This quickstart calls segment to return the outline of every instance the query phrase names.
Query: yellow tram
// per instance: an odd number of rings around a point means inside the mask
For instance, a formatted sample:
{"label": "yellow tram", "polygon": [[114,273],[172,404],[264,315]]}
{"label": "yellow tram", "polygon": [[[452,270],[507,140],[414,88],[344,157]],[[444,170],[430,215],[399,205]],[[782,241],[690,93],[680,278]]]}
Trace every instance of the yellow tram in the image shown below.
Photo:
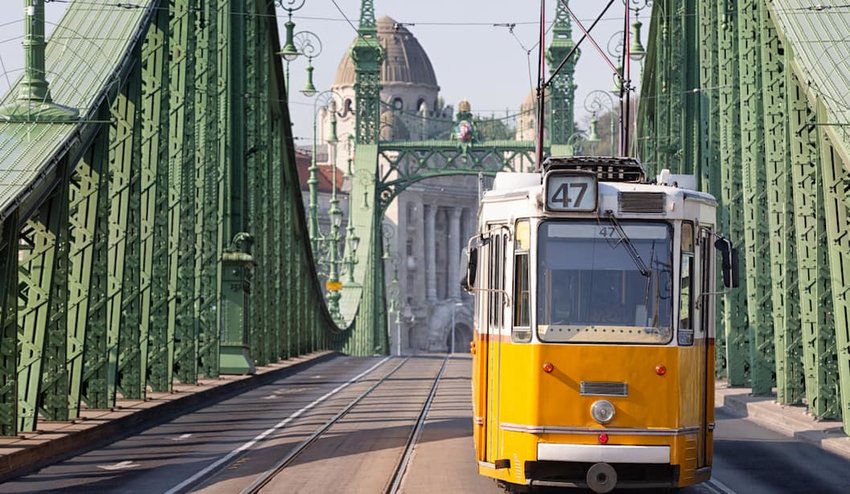
{"label": "yellow tram", "polygon": [[475,294],[475,332],[472,344],[473,362],[474,440],[480,474],[494,478],[510,490],[521,491],[531,486],[578,486],[605,493],[616,487],[678,488],[710,479],[712,455],[715,312],[715,248],[722,253],[724,283],[737,285],[737,254],[728,241],[715,233],[716,201],[712,196],[687,188],[692,177],[671,175],[666,169],[650,184],[640,164],[629,158],[572,157],[548,159],[541,173],[500,173],[481,201],[478,232],[469,242],[466,289]]}

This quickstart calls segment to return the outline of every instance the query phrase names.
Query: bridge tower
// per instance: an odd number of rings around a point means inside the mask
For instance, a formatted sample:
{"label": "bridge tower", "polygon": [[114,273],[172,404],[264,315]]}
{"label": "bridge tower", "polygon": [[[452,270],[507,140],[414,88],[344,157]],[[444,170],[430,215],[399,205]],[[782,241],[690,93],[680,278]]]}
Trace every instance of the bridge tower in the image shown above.
{"label": "bridge tower", "polygon": [[[575,132],[574,113],[574,95],[576,87],[574,80],[575,65],[580,52],[578,52],[567,62],[558,74],[554,75],[549,93],[550,107],[549,112],[551,155],[572,154],[567,142],[571,135]],[[572,31],[566,4],[569,2],[557,2],[556,18],[553,28],[553,39],[546,54],[551,74],[556,69],[573,48],[575,44],[572,39]]]}

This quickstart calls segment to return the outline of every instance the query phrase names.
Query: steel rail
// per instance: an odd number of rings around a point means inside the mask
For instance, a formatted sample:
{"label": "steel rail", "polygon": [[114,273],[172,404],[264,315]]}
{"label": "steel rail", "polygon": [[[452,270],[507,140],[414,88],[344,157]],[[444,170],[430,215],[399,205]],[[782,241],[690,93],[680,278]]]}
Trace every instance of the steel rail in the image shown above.
{"label": "steel rail", "polygon": [[[331,391],[323,395],[277,424],[277,425],[238,448],[169,490],[164,494],[180,494],[194,490],[204,485],[212,478],[223,471],[232,459],[249,451],[257,444],[279,436],[272,435],[283,429],[285,425],[300,417],[306,412],[345,389],[358,382],[382,368],[384,363],[391,358],[386,357],[372,367]],[[399,369],[405,363],[402,362],[378,382],[382,382]]]}
{"label": "steel rail", "polygon": [[414,449],[425,423],[429,411],[437,390],[440,381],[445,372],[450,355],[447,355],[442,364],[440,370],[434,380],[428,397],[421,410],[416,423],[406,443],[404,452],[389,484],[385,492],[387,494],[396,494],[399,489]]}
{"label": "steel rail", "polygon": [[411,359],[407,357],[388,373],[347,405],[346,407],[330,419],[312,434],[301,442],[284,457],[254,480],[251,484],[241,491],[241,494],[256,494],[276,476],[290,464],[306,449],[331,427],[346,415],[361,401],[400,369],[406,363]]}

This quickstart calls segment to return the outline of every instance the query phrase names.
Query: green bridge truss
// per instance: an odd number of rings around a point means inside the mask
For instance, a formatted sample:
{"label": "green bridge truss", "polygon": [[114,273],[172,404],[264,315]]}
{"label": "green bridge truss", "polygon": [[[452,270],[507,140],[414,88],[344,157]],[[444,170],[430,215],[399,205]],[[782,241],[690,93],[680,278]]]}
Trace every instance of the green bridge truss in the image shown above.
{"label": "green bridge truss", "polygon": [[770,395],[775,386],[778,400],[784,404],[806,404],[813,417],[843,419],[845,433],[850,433],[850,93],[846,92],[850,78],[850,9],[845,2],[829,1],[815,3],[798,0],[654,1],[649,44],[639,108],[637,152],[652,171],[664,168],[697,175],[701,188],[714,194],[721,202],[720,228],[741,246],[743,287],[724,296],[721,319],[726,331],[717,333],[718,370],[732,385],[750,385],[756,395]]}
{"label": "green bridge truss", "polygon": [[[188,384],[226,372],[249,372],[251,367],[325,348],[349,349],[354,343],[330,321],[313,267],[295,165],[288,110],[285,100],[274,5],[266,0],[138,0],[132,4],[72,2],[46,49],[46,68],[53,100],[79,110],[79,117],[62,123],[38,117],[0,123],[0,250],[0,435],[35,430],[37,419],[66,420],[77,418],[81,405],[103,410],[115,406],[117,396],[142,400],[148,391],[170,391],[175,380]],[[5,108],[21,103],[21,80],[2,102]]]}
{"label": "green bridge truss", "polygon": [[[44,48],[43,2],[24,1],[36,15],[27,17],[28,47],[34,47],[33,63],[0,104],[0,436],[36,430],[38,420],[74,420],[81,410],[114,408],[118,397],[143,400],[149,391],[171,391],[174,382],[191,383],[225,373],[250,373],[254,367],[325,348],[361,355],[388,353],[381,228],[383,211],[393,197],[415,181],[437,175],[492,173],[531,160],[532,143],[500,142],[378,143],[381,48],[377,45],[373,1],[362,0],[359,38],[351,53],[357,69],[357,127],[352,196],[350,222],[361,243],[339,303],[344,324],[332,320],[319,285],[297,178],[274,6],[272,0],[138,0],[132,3],[72,2]],[[561,100],[552,105],[553,150],[564,144],[572,123],[572,64],[552,89]],[[551,57],[558,62],[570,45],[566,11],[559,6]],[[423,151],[442,158],[421,161]],[[433,162],[449,168],[435,171]]]}

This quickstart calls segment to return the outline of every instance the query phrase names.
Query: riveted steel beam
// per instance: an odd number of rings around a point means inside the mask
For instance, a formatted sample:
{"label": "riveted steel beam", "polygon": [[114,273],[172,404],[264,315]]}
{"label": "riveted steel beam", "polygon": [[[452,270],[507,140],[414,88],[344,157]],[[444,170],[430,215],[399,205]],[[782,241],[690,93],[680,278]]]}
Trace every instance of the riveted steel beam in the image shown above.
{"label": "riveted steel beam", "polygon": [[150,26],[142,50],[142,137],[141,204],[141,229],[139,343],[139,384],[143,390],[149,384],[154,391],[170,391],[171,367],[168,357],[168,143],[169,130],[168,94],[170,69],[168,65],[169,19],[168,9],[160,9]]}
{"label": "riveted steel beam", "polygon": [[[84,330],[84,364],[80,393],[82,402],[92,409],[107,409],[114,405],[114,394],[112,370],[109,365],[108,297],[109,289],[109,256],[110,184],[109,173],[110,167],[109,150],[110,128],[105,125],[94,140],[86,160],[88,169],[99,170],[100,176],[95,211],[92,212],[94,219],[91,271],[88,287],[88,298],[87,325]],[[109,114],[109,109],[105,104],[100,111],[104,120]]]}
{"label": "riveted steel beam", "polygon": [[764,137],[762,97],[761,50],[761,26],[759,14],[760,0],[746,0],[737,2],[740,107],[741,157],[744,216],[743,220],[747,293],[747,307],[749,326],[750,368],[750,385],[754,395],[770,395],[775,382],[774,343],[772,327],[772,312],[769,239],[767,230],[764,155]]}
{"label": "riveted steel beam", "polygon": [[782,47],[772,20],[765,4],[760,1],[759,8],[761,38],[762,82],[765,176],[769,249],[772,286],[771,292],[777,397],[780,402],[786,404],[801,403],[804,396],[804,382],[801,330],[799,316],[799,296],[794,238],[794,217],[789,136],[789,122],[787,114],[786,64]]}
{"label": "riveted steel beam", "polygon": [[[830,291],[828,258],[825,244],[826,231],[819,149],[818,144],[815,112],[808,102],[804,91],[795,75],[789,69],[786,73],[786,86],[788,90],[788,114],[790,118],[791,170],[795,222],[794,227],[796,251],[802,345],[805,379],[805,397],[810,413],[817,418],[830,418],[838,416],[837,377],[838,371],[834,357],[835,335],[831,330],[832,296]],[[791,59],[790,47],[786,47],[786,58]]]}
{"label": "riveted steel beam", "polygon": [[220,56],[218,42],[219,23],[226,14],[217,0],[200,4],[195,19],[196,42],[195,47],[195,103],[195,171],[196,181],[195,246],[195,291],[198,301],[199,373],[209,377],[218,377],[220,373],[220,321],[219,314],[221,231],[221,212],[219,202],[222,177],[219,160],[219,105],[218,80]]}
{"label": "riveted steel beam", "polygon": [[[60,185],[42,205],[26,221],[20,232],[19,254],[18,319],[19,333],[18,342],[20,350],[18,366],[18,431],[27,432],[34,431],[39,410],[42,405],[51,409],[48,413],[57,411],[56,395],[64,392],[63,398],[67,399],[67,389],[46,391],[49,401],[45,404],[42,394],[42,377],[51,372],[49,383],[62,386],[56,373],[64,373],[66,360],[65,349],[67,336],[64,326],[57,328],[59,322],[53,308],[54,296],[59,295],[56,284],[64,291],[67,281],[67,232],[68,212],[67,189]],[[60,359],[61,372],[55,366],[54,359]],[[63,403],[64,413],[68,412],[68,405]],[[61,304],[65,301],[60,297],[56,302]],[[68,316],[62,309],[62,319]],[[63,335],[58,338],[59,330]]]}
{"label": "riveted steel beam", "polygon": [[[262,60],[258,58],[259,38],[259,23],[250,19],[245,24],[244,44],[240,45],[242,51],[238,56],[245,89],[243,101],[244,111],[234,115],[240,127],[244,129],[245,155],[242,161],[244,168],[242,173],[246,181],[245,207],[247,212],[244,223],[244,231],[250,232],[254,239],[252,246],[252,255],[259,268],[255,271],[251,288],[251,320],[249,334],[250,355],[257,365],[265,365],[269,362],[268,317],[266,303],[269,279],[267,275],[269,270],[265,257],[265,212],[267,205],[265,170],[266,162],[262,159],[264,155],[260,147],[268,145],[260,138],[260,114],[265,112],[266,101],[261,101],[259,92]],[[246,13],[250,16],[257,11],[254,0],[246,0],[245,5]]]}
{"label": "riveted steel beam", "polygon": [[109,249],[108,253],[109,271],[109,287],[107,297],[108,336],[107,341],[110,371],[110,396],[118,387],[126,398],[142,399],[138,376],[139,314],[140,217],[141,165],[141,127],[140,123],[141,103],[141,86],[140,71],[137,67],[132,71],[111,110],[114,121],[110,131],[109,167],[110,171]]}
{"label": "riveted steel beam", "polygon": [[[739,245],[744,238],[743,229],[743,193],[741,168],[740,113],[738,62],[737,12],[734,1],[724,0],[717,3],[718,43],[720,127],[721,201],[720,230]],[[750,364],[748,322],[746,316],[746,287],[742,286],[724,295],[724,324],[726,348],[727,379],[730,385],[744,385],[748,382]]]}
{"label": "riveted steel beam", "polygon": [[171,118],[169,126],[170,142],[169,166],[173,174],[169,177],[170,193],[169,197],[171,249],[169,257],[171,303],[169,309],[169,325],[173,327],[173,372],[182,383],[196,383],[198,376],[198,331],[196,317],[195,274],[195,237],[196,185],[194,156],[195,142],[195,104],[194,100],[195,60],[195,16],[197,12],[195,0],[171,0],[172,15],[170,25],[170,47],[172,66],[170,77],[170,106]]}
{"label": "riveted steel beam", "polygon": [[0,436],[14,436],[18,431],[17,415],[18,411],[17,396],[18,370],[18,359],[19,355],[17,314],[18,308],[18,235],[19,231],[17,213],[13,213],[3,221],[0,227]]}
{"label": "riveted steel beam", "polygon": [[[100,318],[91,310],[95,305],[102,306],[105,295],[103,279],[95,280],[95,266],[99,264],[102,273],[105,269],[105,257],[98,257],[98,248],[103,249],[107,233],[105,222],[99,220],[99,205],[105,206],[107,193],[106,135],[101,132],[75,168],[69,179],[70,217],[68,296],[68,332],[67,336],[68,354],[67,368],[70,386],[69,417],[78,417],[81,402],[87,393],[98,395],[97,384],[87,379],[92,372],[84,374],[84,370],[105,369],[105,318]],[[104,339],[104,345],[88,345],[91,341],[96,339],[95,332]],[[84,351],[88,349],[88,360]],[[86,365],[89,359],[93,363]]]}
{"label": "riveted steel beam", "polygon": [[[821,128],[818,133],[820,153],[820,161],[823,179],[822,184],[826,228],[828,243],[826,244],[829,260],[835,340],[834,355],[836,361],[839,387],[838,396],[838,407],[845,434],[850,434],[850,198],[850,164],[843,161],[825,129]],[[818,121],[826,121],[826,110],[820,101],[817,110]]]}
{"label": "riveted steel beam", "polygon": [[[700,190],[711,193],[716,198],[721,198],[720,129],[720,95],[717,87],[719,78],[717,22],[717,9],[714,2],[699,1],[698,8],[699,81],[694,91],[698,95],[700,122],[699,172],[698,177]],[[726,377],[726,352],[725,331],[721,328],[715,333],[715,372],[717,377]],[[722,297],[716,305],[715,320],[719,322],[723,320]],[[720,203],[718,209],[718,221],[723,217],[724,204]],[[718,286],[722,286],[720,274],[718,269]],[[717,224],[722,226],[722,220]]]}

